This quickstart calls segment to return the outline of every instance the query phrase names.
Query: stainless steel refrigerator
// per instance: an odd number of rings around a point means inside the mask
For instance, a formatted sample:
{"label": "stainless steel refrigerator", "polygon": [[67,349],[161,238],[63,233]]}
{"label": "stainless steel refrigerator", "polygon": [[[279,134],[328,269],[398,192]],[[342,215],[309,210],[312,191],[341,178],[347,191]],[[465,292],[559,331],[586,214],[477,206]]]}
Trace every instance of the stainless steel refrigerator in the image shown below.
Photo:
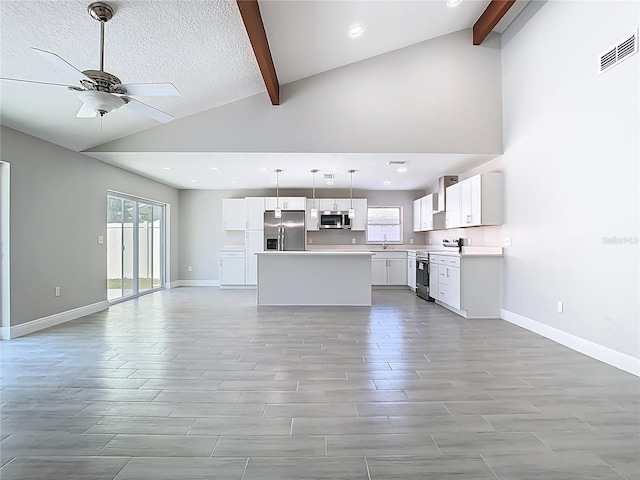
{"label": "stainless steel refrigerator", "polygon": [[275,211],[266,211],[264,214],[264,247],[265,251],[304,251],[306,248],[306,238],[305,211],[288,211],[282,210],[280,219],[275,217]]}

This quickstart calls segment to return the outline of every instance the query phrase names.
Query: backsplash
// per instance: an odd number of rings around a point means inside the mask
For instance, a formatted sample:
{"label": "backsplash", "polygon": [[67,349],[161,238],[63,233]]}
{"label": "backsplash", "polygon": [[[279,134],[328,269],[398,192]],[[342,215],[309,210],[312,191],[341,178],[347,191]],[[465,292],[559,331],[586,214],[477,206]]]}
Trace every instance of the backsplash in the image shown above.
{"label": "backsplash", "polygon": [[501,230],[502,226],[484,226],[480,227],[473,227],[454,229],[432,231],[427,233],[427,245],[431,240],[430,245],[440,245],[443,238],[458,237],[467,239],[471,239],[471,246],[502,246]]}

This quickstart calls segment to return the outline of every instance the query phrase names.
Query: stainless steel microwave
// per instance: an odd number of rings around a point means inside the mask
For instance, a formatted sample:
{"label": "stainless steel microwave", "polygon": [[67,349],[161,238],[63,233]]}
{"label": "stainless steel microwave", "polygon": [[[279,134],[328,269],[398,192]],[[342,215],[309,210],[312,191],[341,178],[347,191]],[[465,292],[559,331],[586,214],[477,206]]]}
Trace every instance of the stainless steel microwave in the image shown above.
{"label": "stainless steel microwave", "polygon": [[351,229],[351,224],[348,212],[344,211],[320,211],[320,220],[319,229]]}

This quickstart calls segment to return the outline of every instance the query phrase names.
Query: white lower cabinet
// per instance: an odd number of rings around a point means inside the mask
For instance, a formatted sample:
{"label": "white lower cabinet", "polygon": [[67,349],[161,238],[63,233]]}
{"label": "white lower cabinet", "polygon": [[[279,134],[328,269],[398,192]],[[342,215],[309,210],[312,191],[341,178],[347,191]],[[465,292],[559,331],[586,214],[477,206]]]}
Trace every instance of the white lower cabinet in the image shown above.
{"label": "white lower cabinet", "polygon": [[220,283],[220,287],[231,286],[240,286],[245,284],[245,251],[224,251],[219,253],[219,265],[220,269],[219,273]]}
{"label": "white lower cabinet", "polygon": [[501,283],[502,257],[498,255],[465,255],[464,256],[429,254],[430,267],[430,294],[438,304],[444,306],[466,318],[499,318],[501,305]]}
{"label": "white lower cabinet", "polygon": [[407,282],[407,252],[376,252],[372,257],[372,285],[393,286],[406,286]]}
{"label": "white lower cabinet", "polygon": [[416,290],[416,252],[407,252],[407,286],[414,291]]}

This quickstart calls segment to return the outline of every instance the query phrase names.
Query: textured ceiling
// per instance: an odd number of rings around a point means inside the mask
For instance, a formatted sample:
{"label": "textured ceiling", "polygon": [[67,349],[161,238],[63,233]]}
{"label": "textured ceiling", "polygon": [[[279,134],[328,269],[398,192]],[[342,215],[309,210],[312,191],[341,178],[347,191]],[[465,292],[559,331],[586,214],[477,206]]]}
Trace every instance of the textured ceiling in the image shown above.
{"label": "textured ceiling", "polygon": [[[168,1],[138,0],[134,1],[110,1],[116,15],[105,25],[105,70],[119,77],[123,83],[172,82],[182,94],[178,97],[138,97],[144,102],[179,118],[261,93],[269,100],[235,1],[172,0]],[[455,8],[448,8],[445,0],[395,1],[261,0],[260,7],[280,84],[287,83],[472,26],[490,0],[465,0]],[[29,49],[34,47],[54,52],[80,70],[99,69],[99,23],[90,17],[86,9],[90,1],[41,1],[1,0],[0,5],[0,76],[73,85],[73,80]],[[74,117],[82,103],[72,91],[1,82],[0,87],[0,115],[3,124],[78,152],[158,125],[155,121],[127,109],[115,111],[100,119],[79,119]],[[236,155],[245,166],[242,185],[229,183],[243,171],[220,173],[215,180],[194,185],[191,181],[200,167],[216,161],[220,153],[203,151],[203,158],[188,157],[178,152],[162,154],[166,164],[177,164],[171,176],[157,170],[157,164],[145,160],[145,153],[135,154],[105,154],[104,160],[181,188],[232,188],[236,185],[254,188],[271,186],[264,173],[249,173],[273,162],[269,154]],[[423,175],[441,171],[444,165],[475,165],[490,158],[479,156],[442,156],[413,157],[412,164]],[[409,176],[397,177],[390,186],[381,187],[388,169],[378,167],[379,173],[361,174],[369,180],[358,188],[419,188]],[[327,155],[307,156],[303,159],[315,168],[328,169]],[[364,33],[358,38],[349,37],[346,30],[356,22],[365,25]],[[302,157],[291,155],[281,159],[278,168],[288,169],[288,162],[299,163]],[[345,156],[330,158],[336,168],[346,171]],[[371,156],[372,163],[363,163],[363,170],[383,160]]]}

